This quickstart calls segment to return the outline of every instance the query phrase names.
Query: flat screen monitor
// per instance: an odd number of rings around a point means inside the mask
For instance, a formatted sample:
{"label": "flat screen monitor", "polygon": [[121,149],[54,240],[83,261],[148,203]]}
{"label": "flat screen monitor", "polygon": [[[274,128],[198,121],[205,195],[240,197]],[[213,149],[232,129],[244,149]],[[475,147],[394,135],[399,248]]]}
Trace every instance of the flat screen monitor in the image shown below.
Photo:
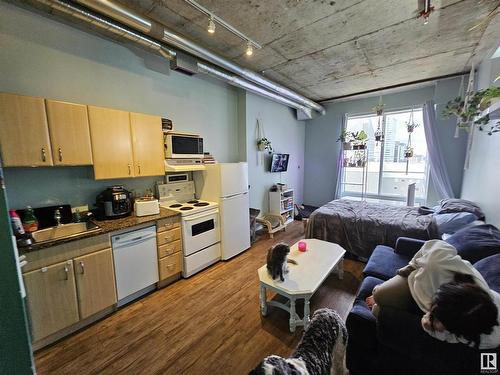
{"label": "flat screen monitor", "polygon": [[271,172],[283,172],[287,171],[288,164],[289,158],[289,154],[282,154],[274,153],[272,156],[271,168]]}

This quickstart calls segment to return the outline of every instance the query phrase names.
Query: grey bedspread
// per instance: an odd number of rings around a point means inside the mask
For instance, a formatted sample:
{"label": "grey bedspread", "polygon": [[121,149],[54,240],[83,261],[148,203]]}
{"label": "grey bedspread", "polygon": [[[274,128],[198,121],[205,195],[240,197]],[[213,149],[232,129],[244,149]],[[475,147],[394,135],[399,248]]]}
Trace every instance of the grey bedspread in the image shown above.
{"label": "grey bedspread", "polygon": [[377,245],[385,245],[394,247],[397,238],[403,236],[425,240],[438,238],[435,224],[432,215],[422,215],[418,213],[418,208],[414,207],[399,206],[344,199],[329,202],[312,213],[310,217],[306,235],[307,238],[315,238],[339,244],[347,251],[365,260],[369,257]]}

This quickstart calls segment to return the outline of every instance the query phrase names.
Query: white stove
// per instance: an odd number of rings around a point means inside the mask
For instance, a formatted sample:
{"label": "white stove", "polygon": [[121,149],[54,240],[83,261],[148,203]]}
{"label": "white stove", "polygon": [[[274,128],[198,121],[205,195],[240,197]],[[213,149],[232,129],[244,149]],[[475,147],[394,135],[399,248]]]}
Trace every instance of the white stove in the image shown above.
{"label": "white stove", "polygon": [[195,187],[193,181],[186,181],[182,182],[176,182],[157,185],[159,202],[160,206],[177,212],[181,214],[181,216],[186,216],[191,215],[209,210],[215,209],[218,207],[218,203],[199,200],[195,199]]}
{"label": "white stove", "polygon": [[217,203],[195,199],[195,189],[193,181],[183,181],[157,185],[158,195],[160,206],[180,213],[181,217],[183,252],[183,276],[188,277],[198,272],[221,259],[220,243],[219,212]]}

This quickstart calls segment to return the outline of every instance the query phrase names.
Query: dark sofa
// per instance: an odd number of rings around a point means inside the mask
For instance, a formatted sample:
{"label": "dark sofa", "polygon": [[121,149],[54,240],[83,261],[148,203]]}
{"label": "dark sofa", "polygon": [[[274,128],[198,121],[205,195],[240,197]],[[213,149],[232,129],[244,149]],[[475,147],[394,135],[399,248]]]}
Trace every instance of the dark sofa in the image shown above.
{"label": "dark sofa", "polygon": [[[349,335],[346,357],[346,362],[351,375],[374,374],[480,374],[480,352],[494,352],[496,349],[480,351],[462,344],[451,344],[434,339],[421,328],[420,321],[423,314],[420,310],[406,311],[389,308],[381,309],[377,320],[365,303],[365,298],[371,294],[374,287],[395,275],[397,270],[405,265],[420,248],[424,241],[402,237],[398,239],[394,249],[386,246],[377,246],[369,260],[363,272],[365,276],[346,322]],[[447,241],[455,247],[464,260],[469,260],[483,276],[493,290],[500,292],[500,231],[492,225],[481,225],[476,227],[466,228],[452,235]]]}

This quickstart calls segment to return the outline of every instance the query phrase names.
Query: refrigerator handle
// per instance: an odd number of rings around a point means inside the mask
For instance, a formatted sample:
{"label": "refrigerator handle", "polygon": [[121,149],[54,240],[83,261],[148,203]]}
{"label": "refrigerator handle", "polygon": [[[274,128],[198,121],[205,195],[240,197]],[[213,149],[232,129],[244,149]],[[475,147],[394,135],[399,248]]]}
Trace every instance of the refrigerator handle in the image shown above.
{"label": "refrigerator handle", "polygon": [[227,196],[221,198],[221,200],[227,200],[233,198],[237,196],[243,195],[247,195],[248,193],[248,191],[240,193],[238,193]]}

